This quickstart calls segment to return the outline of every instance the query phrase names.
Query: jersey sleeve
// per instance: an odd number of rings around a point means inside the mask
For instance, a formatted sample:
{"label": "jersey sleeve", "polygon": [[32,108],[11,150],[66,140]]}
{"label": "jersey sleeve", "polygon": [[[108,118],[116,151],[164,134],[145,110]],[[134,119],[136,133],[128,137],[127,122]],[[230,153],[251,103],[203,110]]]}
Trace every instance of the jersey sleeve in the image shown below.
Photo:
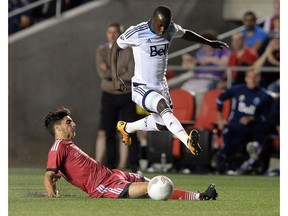
{"label": "jersey sleeve", "polygon": [[185,33],[186,32],[185,29],[183,29],[180,25],[173,23],[172,23],[174,26],[174,33],[173,38],[178,38],[182,37]]}
{"label": "jersey sleeve", "polygon": [[65,149],[63,145],[62,146],[60,141],[60,143],[55,142],[49,151],[48,156],[47,164],[46,167],[46,171],[53,171],[57,174],[64,159],[66,154]]}
{"label": "jersey sleeve", "polygon": [[235,92],[237,92],[238,87],[231,87],[221,94],[220,94],[216,100],[217,106],[217,111],[221,112],[222,110],[224,101],[228,99],[233,98],[235,96]]}
{"label": "jersey sleeve", "polygon": [[131,26],[122,34],[118,37],[117,42],[118,46],[123,49],[126,49],[128,47],[138,46],[140,43],[140,41],[138,35],[138,28],[140,27],[135,26]]}

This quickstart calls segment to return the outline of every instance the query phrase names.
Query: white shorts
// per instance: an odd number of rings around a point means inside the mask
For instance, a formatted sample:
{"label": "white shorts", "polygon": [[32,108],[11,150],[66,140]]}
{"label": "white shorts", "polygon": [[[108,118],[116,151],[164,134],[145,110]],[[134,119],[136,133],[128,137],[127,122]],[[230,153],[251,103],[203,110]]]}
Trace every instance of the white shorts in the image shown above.
{"label": "white shorts", "polygon": [[170,97],[169,90],[168,88],[161,89],[161,90],[153,88],[151,88],[144,84],[140,83],[132,82],[132,99],[133,101],[144,109],[148,111],[148,112],[157,113],[157,105],[160,100],[164,98],[169,106],[172,108],[172,102]]}

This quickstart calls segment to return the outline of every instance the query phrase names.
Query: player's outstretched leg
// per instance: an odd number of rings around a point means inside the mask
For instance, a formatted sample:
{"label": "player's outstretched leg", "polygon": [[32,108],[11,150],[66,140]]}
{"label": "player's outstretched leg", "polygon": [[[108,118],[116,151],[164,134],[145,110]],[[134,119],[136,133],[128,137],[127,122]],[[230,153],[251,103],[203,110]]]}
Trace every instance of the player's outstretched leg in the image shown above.
{"label": "player's outstretched leg", "polygon": [[173,193],[170,199],[175,200],[216,200],[218,194],[217,192],[214,184],[210,184],[206,190],[207,191],[201,192],[203,193],[197,192],[188,191],[184,190],[174,189]]}
{"label": "player's outstretched leg", "polygon": [[214,184],[210,184],[206,190],[205,192],[201,193],[200,194],[200,200],[216,200],[216,199],[218,195],[217,190],[216,192],[216,188]]}
{"label": "player's outstretched leg", "polygon": [[200,144],[199,145],[200,136],[198,132],[198,131],[193,129],[190,133],[187,141],[187,145],[189,149],[193,155],[199,155],[199,154],[202,150]]}
{"label": "player's outstretched leg", "polygon": [[121,133],[122,139],[122,141],[125,145],[130,146],[132,142],[131,141],[131,137],[129,133],[125,131],[125,128],[127,123],[123,121],[118,121],[117,126],[117,130]]}

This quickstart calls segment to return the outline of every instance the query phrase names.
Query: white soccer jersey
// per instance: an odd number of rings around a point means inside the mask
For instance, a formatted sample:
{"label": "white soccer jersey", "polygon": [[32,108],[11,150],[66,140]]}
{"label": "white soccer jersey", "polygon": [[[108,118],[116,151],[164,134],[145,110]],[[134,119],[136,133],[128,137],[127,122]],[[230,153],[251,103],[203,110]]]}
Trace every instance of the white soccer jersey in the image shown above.
{"label": "white soccer jersey", "polygon": [[158,36],[153,32],[151,30],[149,22],[143,22],[137,25],[129,27],[117,40],[117,44],[118,44],[120,48],[124,49],[128,47],[132,47],[135,63],[135,72],[131,82],[133,82],[146,84],[147,86],[152,88],[159,89],[167,88],[167,81],[165,76],[167,68],[168,58],[168,52],[169,44],[173,38],[181,37],[185,34],[185,30],[180,26],[172,22],[169,27],[166,31],[164,35]]}

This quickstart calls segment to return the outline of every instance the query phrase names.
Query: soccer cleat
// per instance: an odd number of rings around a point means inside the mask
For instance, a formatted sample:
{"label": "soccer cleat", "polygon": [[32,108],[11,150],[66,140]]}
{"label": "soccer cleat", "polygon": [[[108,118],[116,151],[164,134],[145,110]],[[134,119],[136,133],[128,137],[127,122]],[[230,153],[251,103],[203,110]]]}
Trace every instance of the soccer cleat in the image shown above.
{"label": "soccer cleat", "polygon": [[125,128],[127,123],[123,121],[118,121],[117,126],[118,131],[121,133],[122,137],[122,141],[125,145],[130,146],[132,142],[131,143],[131,139],[130,134],[125,131]]}
{"label": "soccer cleat", "polygon": [[198,132],[198,131],[193,129],[190,133],[187,141],[187,145],[189,149],[193,155],[199,155],[199,154],[202,150],[200,144],[199,145],[200,136]]}
{"label": "soccer cleat", "polygon": [[214,184],[210,184],[206,190],[205,192],[201,193],[200,194],[200,200],[216,200],[216,199],[218,195],[218,193],[217,192]]}

